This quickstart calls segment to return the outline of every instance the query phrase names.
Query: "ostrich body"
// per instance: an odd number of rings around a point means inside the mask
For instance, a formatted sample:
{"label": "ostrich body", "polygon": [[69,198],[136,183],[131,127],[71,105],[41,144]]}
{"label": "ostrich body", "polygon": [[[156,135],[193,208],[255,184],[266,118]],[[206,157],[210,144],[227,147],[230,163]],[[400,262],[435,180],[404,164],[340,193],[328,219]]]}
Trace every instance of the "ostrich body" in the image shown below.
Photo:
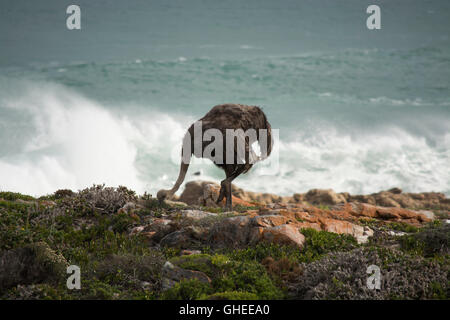
{"label": "ostrich body", "polygon": [[[249,171],[255,162],[262,160],[270,155],[273,143],[271,131],[271,127],[263,111],[258,106],[250,106],[238,104],[224,104],[213,107],[204,117],[199,120],[201,123],[201,137],[203,137],[204,132],[210,129],[216,129],[222,134],[223,140],[223,149],[224,161],[216,161],[214,150],[209,157],[204,154],[205,148],[213,142],[201,140],[201,154],[195,151],[195,145],[194,140],[195,134],[195,123],[190,126],[185,136],[183,146],[190,143],[190,150],[186,151],[184,146],[182,152],[182,158],[179,175],[175,184],[171,190],[159,190],[156,197],[161,201],[171,198],[183,183],[192,155],[208,158],[212,160],[214,164],[224,170],[226,177],[222,182],[217,203],[220,203],[226,196],[226,206],[228,210],[232,210],[232,205],[231,182],[241,174]],[[256,140],[260,146],[267,150],[261,150],[262,157],[257,156],[253,150],[251,143],[248,137],[237,136],[229,137],[226,133],[227,129],[246,131],[252,128],[256,133]],[[243,152],[244,160],[238,161],[241,156],[237,149],[238,143],[234,143],[234,148],[232,152],[233,161],[225,161],[226,147],[229,138],[237,140],[242,138]],[[263,138],[260,132],[265,132],[266,143],[261,144]],[[252,161],[249,159],[257,159]]]}

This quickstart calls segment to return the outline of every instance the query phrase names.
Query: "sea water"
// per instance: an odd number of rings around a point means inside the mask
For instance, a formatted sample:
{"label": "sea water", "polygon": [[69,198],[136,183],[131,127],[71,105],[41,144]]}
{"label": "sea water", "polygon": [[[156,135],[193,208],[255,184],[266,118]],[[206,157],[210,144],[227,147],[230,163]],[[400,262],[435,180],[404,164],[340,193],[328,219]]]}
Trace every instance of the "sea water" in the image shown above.
{"label": "sea water", "polygon": [[[178,176],[181,141],[186,129],[215,105],[230,102],[262,106],[273,128],[279,129],[279,167],[276,174],[265,176],[254,170],[234,180],[237,185],[248,190],[286,195],[315,188],[326,188],[353,193],[369,193],[395,187],[411,192],[438,191],[450,195],[450,1],[324,1],[255,1],[76,1],[81,9],[81,30],[67,30],[66,25],[66,7],[71,4],[63,1],[40,1],[2,0],[0,4],[0,190],[16,191],[36,195],[51,193],[60,188],[80,189],[98,182],[113,186],[124,185],[141,193],[170,187]],[[186,180],[201,179],[219,181],[224,178],[224,173],[209,162],[196,159],[189,170]],[[381,8],[381,30],[368,30],[366,7],[375,3]],[[201,176],[192,174],[201,170]]]}

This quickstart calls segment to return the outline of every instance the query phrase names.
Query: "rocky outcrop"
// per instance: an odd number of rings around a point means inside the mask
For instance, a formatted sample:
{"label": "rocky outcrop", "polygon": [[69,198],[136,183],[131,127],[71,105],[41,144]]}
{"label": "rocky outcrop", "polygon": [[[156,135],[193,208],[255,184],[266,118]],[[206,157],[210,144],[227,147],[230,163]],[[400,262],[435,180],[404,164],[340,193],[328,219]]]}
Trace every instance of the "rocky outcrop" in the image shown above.
{"label": "rocky outcrop", "polygon": [[[143,234],[154,243],[164,246],[186,249],[193,249],[208,245],[212,247],[243,247],[263,241],[281,244],[289,244],[302,248],[305,240],[301,232],[302,228],[312,228],[316,230],[351,235],[360,243],[366,242],[374,233],[372,229],[361,224],[361,220],[376,220],[382,223],[403,223],[418,227],[433,220],[435,216],[433,212],[424,210],[417,211],[393,206],[388,207],[369,204],[358,201],[352,202],[350,194],[337,194],[331,190],[324,190],[314,189],[303,195],[297,197],[300,202],[280,202],[263,205],[259,203],[249,203],[243,200],[234,201],[239,204],[256,206],[257,209],[246,210],[244,213],[234,212],[232,216],[204,211],[197,209],[180,209],[163,218],[155,218],[146,226],[135,227],[130,231],[132,235]],[[204,205],[215,205],[214,196],[218,196],[219,186],[211,183],[195,183],[193,189],[188,188],[190,196],[184,195],[180,199],[193,199],[200,194],[197,200]],[[395,196],[401,195],[401,190],[394,189],[387,192]],[[323,203],[327,206],[316,206],[311,204]],[[193,190],[198,192],[194,197]],[[380,193],[381,197],[386,194]]]}
{"label": "rocky outcrop", "polygon": [[302,247],[304,243],[304,236],[300,233],[298,224],[288,224],[288,219],[281,215],[267,215],[265,216],[257,216],[253,217],[245,216],[239,216],[226,219],[220,223],[216,224],[211,230],[209,234],[208,241],[211,245],[218,247],[240,247],[257,243],[261,241],[266,241],[279,244],[287,244]]}
{"label": "rocky outcrop", "polygon": [[[375,220],[382,224],[399,223],[419,227],[435,219],[435,213],[429,210],[413,210],[405,207],[441,204],[445,206],[447,198],[437,193],[403,194],[401,189],[395,188],[371,195],[353,196],[347,193],[336,193],[332,190],[313,189],[304,194],[296,194],[292,197],[280,197],[273,195],[248,192],[233,186],[233,204],[244,209],[239,212],[215,213],[202,210],[197,206],[215,207],[220,188],[219,184],[203,181],[188,182],[184,191],[178,200],[187,203],[188,207],[175,210],[161,218],[153,218],[144,226],[136,226],[130,231],[131,235],[144,235],[154,244],[188,250],[198,249],[206,245],[214,248],[245,247],[262,241],[303,247],[305,239],[300,230],[310,228],[320,231],[351,235],[360,243],[366,242],[375,232],[361,221]],[[132,214],[133,206],[126,204],[128,210],[120,209]]]}
{"label": "rocky outcrop", "polygon": [[271,227],[264,229],[262,234],[264,240],[274,243],[281,244],[291,245],[295,245],[299,247],[303,247],[305,241],[305,237],[299,231],[298,226],[287,224],[282,224],[282,225]]}
{"label": "rocky outcrop", "polygon": [[333,205],[341,203],[347,203],[346,198],[345,196],[341,194],[337,194],[331,189],[324,190],[318,189],[313,189],[309,191],[308,191],[303,198],[306,202],[317,205],[321,204],[326,205]]}
{"label": "rocky outcrop", "polygon": [[[232,187],[233,199],[233,203],[245,205],[265,205],[279,203],[288,204],[286,203],[323,205],[333,205],[354,202],[365,203],[377,206],[392,207],[412,209],[433,209],[450,210],[450,199],[447,199],[443,193],[432,192],[414,193],[404,193],[400,188],[393,188],[387,191],[383,191],[367,195],[352,195],[345,192],[341,193],[337,193],[330,189],[313,189],[305,193],[296,193],[291,196],[280,196],[275,194],[246,191],[234,185]],[[221,187],[216,183],[205,181],[192,181],[185,184],[185,189],[178,200],[191,205],[202,205],[215,206],[216,194]]]}
{"label": "rocky outcrop", "polygon": [[[160,240],[160,245],[168,247],[184,249],[195,247],[200,247],[202,243],[204,243],[207,236],[207,230],[203,228],[196,226],[188,226],[181,229],[168,234]],[[157,239],[152,238],[153,241]]]}
{"label": "rocky outcrop", "polygon": [[349,214],[352,216],[357,217],[372,218],[379,219],[383,221],[398,222],[402,222],[417,226],[419,226],[424,223],[432,220],[429,216],[419,211],[410,210],[396,207],[388,207],[376,206],[363,203],[350,203],[343,205],[339,206],[335,206],[334,209],[345,214]]}

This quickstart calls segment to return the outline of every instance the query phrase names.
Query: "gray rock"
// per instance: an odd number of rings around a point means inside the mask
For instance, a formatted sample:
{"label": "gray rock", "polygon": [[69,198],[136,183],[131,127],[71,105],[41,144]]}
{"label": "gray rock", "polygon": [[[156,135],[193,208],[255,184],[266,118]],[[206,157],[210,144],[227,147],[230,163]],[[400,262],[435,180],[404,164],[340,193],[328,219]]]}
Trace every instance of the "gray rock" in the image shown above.
{"label": "gray rock", "polygon": [[163,274],[162,285],[162,289],[165,290],[172,288],[175,284],[183,280],[190,280],[195,279],[201,282],[210,283],[211,279],[203,272],[184,269],[174,265],[168,261],[164,264],[162,272]]}
{"label": "gray rock", "polygon": [[199,210],[183,210],[182,209],[181,214],[184,218],[188,218],[196,220],[202,219],[207,217],[216,216],[217,216],[217,214],[203,211]]}

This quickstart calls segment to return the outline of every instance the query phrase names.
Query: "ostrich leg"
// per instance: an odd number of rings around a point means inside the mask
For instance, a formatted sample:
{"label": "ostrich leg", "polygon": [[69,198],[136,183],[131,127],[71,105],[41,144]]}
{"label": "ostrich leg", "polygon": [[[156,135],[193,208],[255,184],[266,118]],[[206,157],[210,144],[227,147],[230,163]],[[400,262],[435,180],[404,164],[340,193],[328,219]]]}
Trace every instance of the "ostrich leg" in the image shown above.
{"label": "ostrich leg", "polygon": [[224,179],[221,183],[221,187],[218,199],[217,198],[217,203],[219,203],[224,199],[222,198],[226,197],[226,207],[228,211],[232,210],[232,189],[231,185],[232,181],[245,171],[246,167],[246,166],[242,164],[237,164],[239,165],[230,165],[226,167],[225,171],[226,175],[226,179]]}

